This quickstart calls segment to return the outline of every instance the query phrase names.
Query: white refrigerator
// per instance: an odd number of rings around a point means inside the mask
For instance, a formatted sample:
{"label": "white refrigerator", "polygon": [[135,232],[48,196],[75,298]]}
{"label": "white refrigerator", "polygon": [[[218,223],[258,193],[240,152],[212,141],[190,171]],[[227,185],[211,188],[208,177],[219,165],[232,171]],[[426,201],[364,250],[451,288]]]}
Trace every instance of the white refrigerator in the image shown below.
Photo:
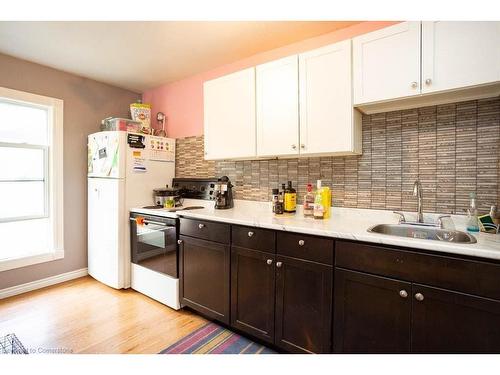
{"label": "white refrigerator", "polygon": [[171,185],[175,172],[175,139],[117,131],[105,131],[88,135],[88,273],[95,279],[116,289],[129,288],[131,283],[130,237],[129,208],[153,205],[153,189]]}

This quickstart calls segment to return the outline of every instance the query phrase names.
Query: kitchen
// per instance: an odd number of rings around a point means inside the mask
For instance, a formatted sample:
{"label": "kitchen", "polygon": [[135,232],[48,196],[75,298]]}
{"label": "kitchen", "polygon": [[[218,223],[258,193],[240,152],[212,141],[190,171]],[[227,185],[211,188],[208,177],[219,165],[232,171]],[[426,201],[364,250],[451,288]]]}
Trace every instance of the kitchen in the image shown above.
{"label": "kitchen", "polygon": [[[152,72],[145,78],[130,75],[132,66],[111,71],[112,59],[98,69],[90,61],[70,70],[81,54],[110,48],[88,44],[106,29],[108,39],[124,47],[137,32],[130,25],[106,22],[0,22],[0,110],[14,122],[22,115],[30,133],[3,126],[0,140],[5,159],[17,160],[4,167],[1,232],[8,245],[0,260],[0,332],[4,352],[45,353],[115,353],[328,354],[332,361],[344,354],[500,354],[500,21],[437,21],[371,21],[135,22],[158,41],[165,35],[179,56],[199,48],[197,65],[175,60],[178,72],[164,71],[176,56],[137,61]],[[32,239],[13,241],[27,230],[19,224],[32,225]],[[19,197],[29,193],[41,203],[26,205]],[[249,43],[237,58],[235,52],[240,39]],[[57,40],[48,55],[42,47],[52,38]],[[28,251],[49,243],[53,252]],[[38,121],[49,126],[43,132],[33,125]],[[38,305],[40,319],[27,313]],[[202,42],[192,37],[203,29]],[[62,311],[46,322],[41,318]]]}

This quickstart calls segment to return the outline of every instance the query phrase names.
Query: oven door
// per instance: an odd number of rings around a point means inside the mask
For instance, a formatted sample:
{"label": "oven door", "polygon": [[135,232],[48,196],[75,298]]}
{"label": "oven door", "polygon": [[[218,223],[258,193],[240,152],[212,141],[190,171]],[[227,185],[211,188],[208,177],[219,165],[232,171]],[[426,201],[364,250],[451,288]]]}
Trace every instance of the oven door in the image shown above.
{"label": "oven door", "polygon": [[178,278],[178,264],[177,227],[175,219],[136,214],[132,214],[130,218],[131,226],[131,253],[132,263],[136,264],[151,270],[176,278]]}

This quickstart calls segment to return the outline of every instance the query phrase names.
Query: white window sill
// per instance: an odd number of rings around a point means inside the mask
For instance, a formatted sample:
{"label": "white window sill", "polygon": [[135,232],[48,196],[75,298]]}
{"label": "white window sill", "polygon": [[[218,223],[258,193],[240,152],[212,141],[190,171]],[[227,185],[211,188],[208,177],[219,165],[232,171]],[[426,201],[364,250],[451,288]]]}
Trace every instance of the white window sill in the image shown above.
{"label": "white window sill", "polygon": [[47,262],[64,258],[64,251],[60,249],[60,251],[38,254],[21,258],[8,259],[0,260],[0,272],[32,265]]}

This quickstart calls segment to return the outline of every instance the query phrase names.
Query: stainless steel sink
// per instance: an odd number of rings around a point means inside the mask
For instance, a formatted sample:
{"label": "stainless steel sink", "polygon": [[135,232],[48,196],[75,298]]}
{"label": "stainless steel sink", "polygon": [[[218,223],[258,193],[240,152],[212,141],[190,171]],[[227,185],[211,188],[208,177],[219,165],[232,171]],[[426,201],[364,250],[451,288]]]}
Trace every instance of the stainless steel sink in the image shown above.
{"label": "stainless steel sink", "polygon": [[436,227],[402,224],[379,224],[368,229],[368,232],[410,238],[434,240],[455,243],[477,243],[475,237],[466,232],[454,230],[447,230]]}

